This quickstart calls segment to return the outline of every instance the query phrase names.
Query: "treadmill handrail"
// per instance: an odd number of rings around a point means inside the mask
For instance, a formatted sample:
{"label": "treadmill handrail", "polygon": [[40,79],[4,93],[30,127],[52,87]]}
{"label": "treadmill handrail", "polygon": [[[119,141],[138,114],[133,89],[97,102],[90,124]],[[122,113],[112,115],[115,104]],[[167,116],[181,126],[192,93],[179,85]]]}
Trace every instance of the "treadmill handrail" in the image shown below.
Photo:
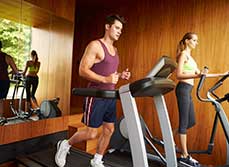
{"label": "treadmill handrail", "polygon": [[168,78],[176,68],[177,64],[177,63],[170,58],[170,57],[163,55],[159,60],[148,73],[145,77],[145,78],[156,77]]}
{"label": "treadmill handrail", "polygon": [[74,95],[81,96],[85,96],[83,97],[88,96],[95,97],[104,98],[119,99],[119,95],[118,90],[102,90],[94,88],[73,88],[72,93]]}

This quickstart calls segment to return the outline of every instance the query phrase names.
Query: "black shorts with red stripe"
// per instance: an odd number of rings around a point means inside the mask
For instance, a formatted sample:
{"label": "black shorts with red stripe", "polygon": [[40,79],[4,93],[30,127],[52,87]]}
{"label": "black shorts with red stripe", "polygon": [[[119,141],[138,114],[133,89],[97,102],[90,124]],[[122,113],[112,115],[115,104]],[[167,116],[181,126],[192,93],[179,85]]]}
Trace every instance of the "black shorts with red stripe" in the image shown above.
{"label": "black shorts with red stripe", "polygon": [[114,123],[116,120],[116,99],[108,99],[92,97],[85,97],[84,101],[84,105],[83,108],[84,112],[82,120],[83,123],[89,127],[97,128],[103,124],[103,122],[110,123]]}

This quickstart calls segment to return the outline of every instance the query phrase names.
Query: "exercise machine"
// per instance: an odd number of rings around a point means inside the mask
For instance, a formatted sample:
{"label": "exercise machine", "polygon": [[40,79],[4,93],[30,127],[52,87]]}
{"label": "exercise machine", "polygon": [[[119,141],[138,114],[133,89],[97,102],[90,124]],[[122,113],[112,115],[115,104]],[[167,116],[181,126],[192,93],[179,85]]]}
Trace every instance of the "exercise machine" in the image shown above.
{"label": "exercise machine", "polygon": [[[3,118],[0,121],[0,125],[2,125],[6,124],[11,121],[15,121],[19,120],[24,121],[32,121],[42,119],[51,118],[61,116],[61,111],[58,106],[59,100],[60,100],[58,97],[50,100],[43,100],[40,106],[40,108],[33,109],[31,106],[28,110],[29,111],[23,111],[23,101],[25,89],[25,77],[20,73],[16,74],[13,74],[11,80],[10,78],[10,82],[14,84],[14,88],[12,97],[10,101],[10,109],[14,116],[13,117]],[[18,95],[19,92],[20,94],[19,100],[17,106],[15,103],[16,96]]]}
{"label": "exercise machine", "polygon": [[[215,135],[217,128],[218,123],[219,119],[223,128],[227,143],[226,142],[227,148],[226,165],[228,165],[229,163],[229,157],[228,130],[228,122],[227,117],[221,105],[219,104],[225,101],[229,101],[229,93],[225,94],[224,97],[220,97],[216,95],[215,90],[220,87],[223,83],[229,76],[229,74],[227,74],[215,83],[208,91],[207,95],[207,99],[202,98],[200,95],[200,91],[202,87],[203,82],[205,78],[202,76],[198,85],[196,93],[199,100],[205,102],[210,102],[214,105],[216,113],[215,116],[212,129],[211,135],[208,146],[206,150],[189,150],[189,153],[194,154],[211,154],[213,150],[214,144]],[[125,124],[125,118],[121,117],[117,122],[115,125],[116,128],[114,133],[112,137],[111,138],[110,146],[111,146],[110,152],[117,150],[123,152],[123,151],[128,152],[130,152],[130,147],[128,135],[127,128]],[[149,130],[149,129],[144,121],[144,120],[140,115],[140,120],[144,138],[146,145],[147,143],[157,156],[153,156],[152,154],[148,153],[147,154],[148,159],[152,159],[155,160],[160,161],[164,164],[166,162],[162,155],[156,148],[154,144],[160,145],[160,146],[164,147],[164,141],[153,136]],[[176,152],[181,153],[180,149],[176,149]]]}
{"label": "exercise machine", "polygon": [[[22,74],[20,73],[16,73],[18,74],[12,74],[12,78],[10,79],[10,83],[14,84],[14,88],[12,97],[10,101],[10,109],[14,116],[12,117],[2,119],[0,124],[3,125],[9,122],[10,121],[19,119],[23,120],[28,118],[29,116],[28,112],[23,111],[22,109],[23,97],[25,89],[25,80]],[[20,93],[20,97],[18,103],[18,105],[16,105],[15,101],[16,97],[18,94],[19,91]],[[18,108],[15,107],[18,106]]]}
{"label": "exercise machine", "polygon": [[228,74],[224,76],[219,80],[207,91],[206,96],[205,98],[200,95],[200,91],[204,82],[206,78],[206,76],[204,75],[202,75],[197,88],[196,94],[199,100],[203,102],[208,102],[212,103],[216,111],[214,121],[213,123],[211,135],[208,146],[206,150],[194,150],[190,151],[190,153],[203,154],[211,154],[214,146],[214,141],[215,135],[217,128],[218,123],[220,120],[220,123],[223,129],[226,140],[227,150],[226,161],[226,165],[229,165],[229,124],[227,116],[221,104],[222,102],[227,101],[228,103],[229,99],[229,95],[228,93],[223,96],[225,97],[218,97],[220,96],[216,95],[215,90],[218,89],[229,76],[229,72]]}
{"label": "exercise machine", "polygon": [[135,97],[153,97],[154,102],[156,107],[163,138],[164,145],[165,151],[165,158],[159,158],[164,162],[166,166],[170,167],[177,167],[178,165],[176,155],[175,145],[168,113],[167,109],[163,95],[171,91],[175,88],[175,84],[169,77],[176,67],[176,63],[166,56],[162,56],[161,58],[152,69],[145,78],[136,81],[132,83],[121,86],[118,90],[111,91],[83,88],[73,88],[73,95],[84,96],[90,96],[106,98],[113,98],[120,99],[122,106],[125,119],[125,124],[128,134],[129,141],[130,145],[132,158],[132,162],[134,167],[149,167],[149,165],[144,139],[140,118],[138,113],[137,106],[135,101]]}
{"label": "exercise machine", "polygon": [[62,115],[62,113],[58,106],[60,99],[61,98],[58,97],[54,98],[50,100],[43,100],[41,103],[40,108],[39,119],[44,119],[58,117]]}

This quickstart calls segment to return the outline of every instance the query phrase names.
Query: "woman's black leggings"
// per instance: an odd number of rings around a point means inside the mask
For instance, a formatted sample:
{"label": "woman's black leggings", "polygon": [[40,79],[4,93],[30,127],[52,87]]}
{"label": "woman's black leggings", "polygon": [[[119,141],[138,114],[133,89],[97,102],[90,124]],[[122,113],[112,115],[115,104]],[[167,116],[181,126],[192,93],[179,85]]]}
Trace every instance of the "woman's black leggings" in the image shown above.
{"label": "woman's black leggings", "polygon": [[27,102],[30,102],[30,98],[35,99],[36,99],[35,96],[36,91],[38,86],[39,80],[38,76],[27,76],[26,79],[26,83],[25,81],[26,87],[26,96],[27,94],[26,98]]}
{"label": "woman's black leggings", "polygon": [[186,134],[186,130],[194,126],[195,124],[195,116],[193,103],[191,93],[193,86],[187,83],[181,82],[179,82],[176,88],[176,93],[177,101],[179,112],[179,133],[182,134]]}

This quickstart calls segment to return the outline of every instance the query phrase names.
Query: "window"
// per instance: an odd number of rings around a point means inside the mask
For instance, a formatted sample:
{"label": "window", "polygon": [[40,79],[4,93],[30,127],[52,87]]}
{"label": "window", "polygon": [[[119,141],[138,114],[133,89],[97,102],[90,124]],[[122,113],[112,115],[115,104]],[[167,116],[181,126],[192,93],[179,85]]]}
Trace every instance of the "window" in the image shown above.
{"label": "window", "polygon": [[[2,42],[3,46],[2,51],[12,56],[13,57],[18,69],[20,70],[24,70],[25,65],[26,61],[30,58],[31,42],[31,35],[32,27],[15,22],[6,19],[0,18],[0,39]],[[9,91],[8,94],[7,98],[12,98],[13,93],[15,84],[13,83],[12,83]],[[20,96],[21,92],[20,91],[22,90],[18,90],[17,96],[21,97]]]}

